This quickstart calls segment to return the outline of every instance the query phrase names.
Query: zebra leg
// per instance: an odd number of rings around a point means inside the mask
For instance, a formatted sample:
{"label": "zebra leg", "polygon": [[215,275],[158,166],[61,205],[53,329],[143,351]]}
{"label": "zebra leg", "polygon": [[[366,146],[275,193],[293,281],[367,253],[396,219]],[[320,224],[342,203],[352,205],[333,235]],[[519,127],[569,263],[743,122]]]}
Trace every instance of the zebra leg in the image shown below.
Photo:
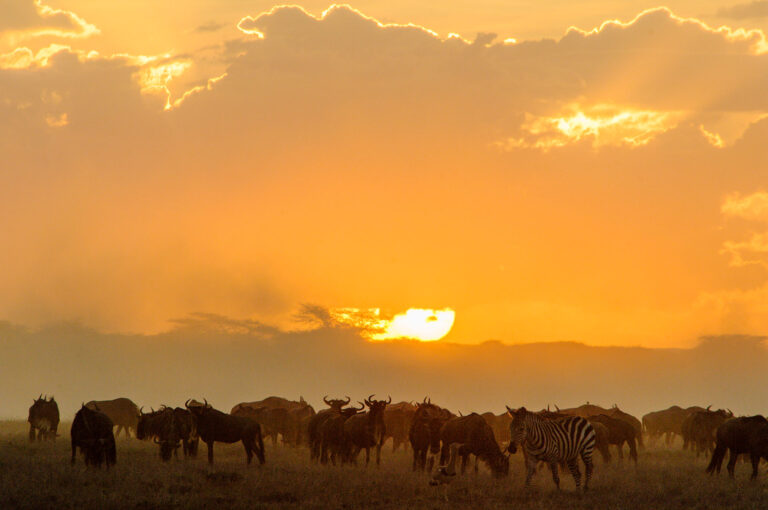
{"label": "zebra leg", "polygon": [[576,486],[577,491],[580,490],[581,484],[581,476],[578,464],[578,458],[574,458],[569,460],[567,465],[574,479]]}
{"label": "zebra leg", "polygon": [[588,489],[589,483],[591,479],[593,471],[593,465],[591,453],[585,452],[581,455],[582,460],[585,465],[585,475],[584,490],[587,491]]}
{"label": "zebra leg", "polygon": [[553,480],[558,490],[560,489],[560,484],[559,486],[560,481],[557,462],[551,461],[550,463],[549,461],[549,466],[552,473]]}

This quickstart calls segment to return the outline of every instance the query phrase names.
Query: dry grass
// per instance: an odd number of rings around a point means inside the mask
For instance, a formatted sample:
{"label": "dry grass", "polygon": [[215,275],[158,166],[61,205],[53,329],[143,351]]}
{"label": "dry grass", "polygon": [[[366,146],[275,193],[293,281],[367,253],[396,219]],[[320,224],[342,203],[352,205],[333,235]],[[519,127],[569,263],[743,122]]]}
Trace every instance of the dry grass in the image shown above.
{"label": "dry grass", "polygon": [[63,424],[57,444],[29,444],[26,438],[26,424],[22,422],[0,422],[0,508],[219,508],[225,510],[240,508],[412,508],[419,509],[454,508],[591,509],[768,508],[768,483],[763,472],[757,482],[748,481],[750,467],[739,464],[735,483],[725,476],[709,477],[704,474],[706,460],[678,450],[653,449],[642,452],[637,470],[629,464],[605,466],[598,459],[592,490],[586,494],[575,493],[571,476],[563,474],[562,491],[556,491],[547,470],[540,471],[535,478],[536,489],[523,490],[523,468],[519,454],[513,458],[510,478],[496,482],[484,469],[477,478],[471,474],[457,478],[446,490],[448,501],[444,501],[444,488],[429,487],[427,475],[412,475],[409,454],[385,452],[381,468],[323,467],[308,464],[308,451],[268,446],[266,466],[247,466],[241,445],[216,445],[216,465],[211,469],[206,465],[204,444],[196,461],[175,460],[167,464],[160,463],[155,445],[120,438],[118,442],[118,465],[109,472],[86,469],[79,457],[74,468],[69,465],[69,441],[67,424]]}

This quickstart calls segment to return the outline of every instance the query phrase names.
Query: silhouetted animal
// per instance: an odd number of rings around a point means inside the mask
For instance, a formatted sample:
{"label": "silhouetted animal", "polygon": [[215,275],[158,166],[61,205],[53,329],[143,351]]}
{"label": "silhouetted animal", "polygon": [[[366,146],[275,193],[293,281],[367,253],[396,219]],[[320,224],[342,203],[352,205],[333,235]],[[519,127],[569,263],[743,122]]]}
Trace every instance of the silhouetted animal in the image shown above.
{"label": "silhouetted animal", "polygon": [[164,406],[157,411],[153,411],[149,413],[143,413],[142,409],[139,410],[139,416],[136,431],[136,438],[140,440],[145,440],[152,439],[159,447],[160,456],[163,461],[169,461],[171,457],[181,445],[181,433],[174,409]]}
{"label": "silhouetted animal", "polygon": [[501,451],[491,428],[483,417],[475,412],[466,416],[456,417],[445,422],[440,430],[440,437],[442,444],[440,464],[444,465],[449,457],[451,444],[459,444],[458,455],[462,457],[461,471],[464,475],[469,454],[473,454],[478,459],[486,463],[495,477],[502,477],[507,475],[509,470],[509,460]]}
{"label": "silhouetted animal", "polygon": [[425,397],[424,401],[418,404],[409,431],[409,439],[413,452],[413,471],[417,470],[431,472],[434,462],[432,456],[427,463],[427,454],[434,456],[440,452],[440,427],[452,417],[451,413],[430,402],[432,400]]}
{"label": "silhouetted animal", "polygon": [[30,425],[29,436],[30,441],[49,439],[54,441],[57,436],[57,429],[59,424],[60,418],[58,407],[53,396],[49,398],[41,394],[38,398],[33,400],[33,405],[29,408],[28,421]]}
{"label": "silhouetted animal", "polygon": [[721,424],[716,430],[716,446],[713,452],[711,460],[706,470],[710,474],[716,471],[719,474],[726,451],[731,450],[727,469],[730,477],[733,478],[737,459],[739,454],[750,454],[752,466],[752,480],[758,476],[758,465],[761,457],[768,460],[768,421],[764,416],[757,415],[749,417],[732,418]]}
{"label": "silhouetted animal", "polygon": [[82,405],[80,409],[75,416],[71,428],[71,464],[75,464],[76,451],[79,446],[84,458],[85,464],[100,467],[105,462],[107,469],[116,463],[116,449],[113,431],[113,421],[105,414]]}
{"label": "silhouetted animal", "polygon": [[391,437],[393,442],[392,451],[396,451],[401,445],[407,449],[409,428],[416,411],[416,406],[409,402],[402,402],[394,404],[389,404],[384,411],[385,437]]}
{"label": "silhouetted animal", "polygon": [[138,407],[129,398],[118,398],[113,400],[97,401],[91,401],[84,405],[89,408],[104,413],[109,417],[117,428],[115,432],[115,437],[119,436],[121,430],[123,430],[126,437],[130,437],[130,430],[135,431],[137,426],[139,411]]}
{"label": "silhouetted animal", "polygon": [[637,446],[642,449],[644,448],[643,437],[643,427],[641,421],[634,416],[621,410],[615,403],[612,408],[605,414],[613,418],[619,419],[632,426],[635,432],[635,438],[637,442]]}
{"label": "silhouetted animal", "polygon": [[599,423],[606,427],[608,433],[607,440],[608,444],[616,445],[618,453],[619,459],[623,460],[623,444],[628,443],[630,458],[637,464],[637,449],[636,445],[637,435],[636,431],[632,425],[623,420],[602,414],[587,418],[593,426],[597,423]]}
{"label": "silhouetted animal", "polygon": [[381,449],[386,438],[386,428],[384,420],[384,413],[388,404],[392,402],[390,397],[386,400],[373,400],[373,394],[363,401],[369,410],[364,413],[356,414],[347,419],[343,425],[345,441],[348,445],[348,460],[355,464],[359,453],[363,448],[366,453],[366,467],[369,463],[370,457],[370,448],[375,448],[376,454],[376,465],[380,466]]}
{"label": "silhouetted animal", "polygon": [[182,441],[183,451],[185,457],[189,457],[196,458],[198,449],[199,439],[197,431],[197,423],[196,419],[192,413],[186,409],[175,407],[174,412],[177,429]]}
{"label": "silhouetted animal", "polygon": [[254,453],[261,464],[265,464],[265,454],[260,424],[247,418],[229,415],[215,409],[205,400],[203,405],[191,404],[189,400],[184,404],[197,420],[197,430],[200,438],[206,443],[208,450],[208,458],[209,464],[213,464],[213,448],[215,442],[234,443],[242,440],[247,458],[247,464],[250,464]]}
{"label": "silhouetted animal", "polygon": [[715,436],[715,432],[720,425],[728,419],[733,417],[733,413],[722,409],[715,411],[709,410],[711,406],[709,406],[703,411],[694,412],[690,414],[683,423],[684,449],[690,444],[695,451],[697,457],[702,453],[705,455],[714,450]]}
{"label": "silhouetted animal", "polygon": [[262,434],[272,438],[273,444],[277,444],[278,434],[282,436],[283,443],[297,446],[306,440],[306,432],[305,428],[308,422],[308,418],[315,414],[314,410],[301,396],[299,401],[291,401],[281,397],[272,396],[260,401],[239,403],[229,413],[236,416],[242,416],[254,419],[262,426]]}
{"label": "silhouetted animal", "polygon": [[340,399],[328,399],[327,394],[322,400],[330,407],[320,411],[310,418],[307,429],[307,433],[310,447],[310,461],[316,461],[320,459],[321,447],[321,440],[318,432],[320,425],[328,419],[339,414],[343,406],[347,405],[351,401],[350,397],[346,396],[346,400]]}
{"label": "silhouetted animal", "polygon": [[329,457],[334,466],[338,458],[342,464],[348,461],[350,450],[350,445],[345,435],[344,426],[346,421],[364,409],[365,405],[361,403],[360,408],[345,408],[341,409],[337,412],[332,412],[318,427],[317,433],[320,446],[320,452],[319,459],[322,464],[327,464]]}
{"label": "silhouetted animal", "polygon": [[588,402],[580,407],[561,409],[555,404],[556,412],[559,413],[574,416],[580,416],[587,419],[590,416],[601,414],[610,414],[610,410],[597,405],[591,404]]}
{"label": "silhouetted animal", "polygon": [[586,468],[584,490],[587,490],[593,469],[592,456],[595,444],[595,430],[586,419],[579,416],[549,420],[528,411],[523,407],[514,410],[506,406],[513,420],[510,425],[511,441],[508,449],[509,453],[515,453],[518,447],[522,448],[527,468],[526,487],[529,487],[539,461],[543,461],[549,464],[555,484],[559,488],[558,464],[566,463],[575,481],[578,490],[580,487],[581,477],[578,464],[578,457],[582,459]]}

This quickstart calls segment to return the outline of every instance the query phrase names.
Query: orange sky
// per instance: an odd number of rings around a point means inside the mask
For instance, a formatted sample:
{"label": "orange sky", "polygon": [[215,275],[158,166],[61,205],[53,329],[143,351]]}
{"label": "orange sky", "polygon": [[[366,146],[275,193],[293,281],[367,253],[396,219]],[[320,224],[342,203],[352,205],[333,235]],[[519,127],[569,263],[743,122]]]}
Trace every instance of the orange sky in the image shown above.
{"label": "orange sky", "polygon": [[[690,346],[701,335],[768,333],[768,80],[768,18],[760,15],[763,2],[672,1],[663,10],[642,2],[458,2],[360,2],[352,9],[307,1],[302,8],[276,8],[265,2],[194,0],[188,2],[64,0],[12,0],[0,7],[0,308],[0,319],[33,326],[74,319],[101,330],[155,332],[169,328],[169,320],[200,311],[286,324],[301,303],[401,312],[411,308],[455,309],[455,325],[446,339],[461,343],[575,340],[597,345]],[[428,28],[392,26],[414,22]]]}

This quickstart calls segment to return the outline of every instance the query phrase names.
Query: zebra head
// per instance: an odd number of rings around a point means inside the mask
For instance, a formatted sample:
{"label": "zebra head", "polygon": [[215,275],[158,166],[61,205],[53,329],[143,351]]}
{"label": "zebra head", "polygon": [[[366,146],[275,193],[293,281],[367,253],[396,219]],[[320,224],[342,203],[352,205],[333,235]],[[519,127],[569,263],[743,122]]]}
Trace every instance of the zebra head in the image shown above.
{"label": "zebra head", "polygon": [[512,419],[510,425],[511,441],[508,448],[509,453],[515,454],[518,446],[522,446],[527,438],[527,418],[530,414],[524,406],[516,410],[515,410],[506,405],[508,414]]}

